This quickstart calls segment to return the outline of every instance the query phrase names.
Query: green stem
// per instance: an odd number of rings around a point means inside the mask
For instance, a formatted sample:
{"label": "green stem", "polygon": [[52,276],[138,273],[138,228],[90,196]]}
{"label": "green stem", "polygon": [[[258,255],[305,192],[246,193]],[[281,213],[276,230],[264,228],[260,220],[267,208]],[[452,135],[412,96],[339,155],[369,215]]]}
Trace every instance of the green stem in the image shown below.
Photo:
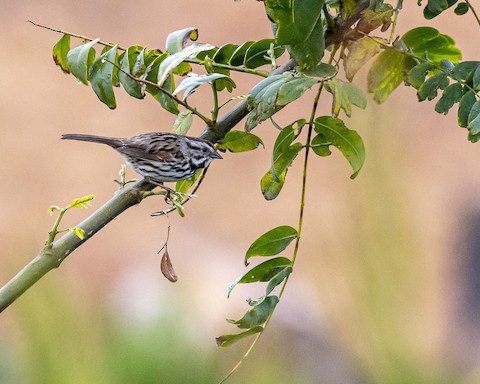
{"label": "green stem", "polygon": [[478,24],[480,25],[480,19],[476,11],[472,5],[471,4],[469,0],[465,0],[465,2],[468,6],[472,12]]}
{"label": "green stem", "polygon": [[[38,27],[49,30],[50,31],[67,35],[86,41],[92,41],[95,40],[89,37],[77,34],[76,34],[61,30],[38,24],[30,20],[27,20],[28,23],[30,23],[35,26]],[[102,41],[98,41],[97,44],[105,46],[111,47],[115,46],[115,44]],[[117,49],[124,51],[128,50],[118,45],[117,44]]]}
{"label": "green stem", "polygon": [[[303,167],[302,185],[297,233],[291,264],[293,269],[298,253],[302,231],[303,226],[306,195],[307,175],[309,155],[311,146],[310,145],[314,124],[315,114],[317,109],[320,96],[323,89],[323,82],[322,82],[315,97],[310,118],[305,148],[305,155]],[[241,365],[248,357],[262,335],[263,331],[258,333],[246,352],[232,369],[222,380],[219,384],[225,383],[238,369]],[[281,298],[288,282],[289,278],[288,276],[284,281],[280,290],[278,297]],[[265,331],[273,315],[273,311],[268,317],[263,326]]]}
{"label": "green stem", "polygon": [[[68,232],[58,240],[43,248],[36,257],[13,277],[7,284],[0,288],[0,313],[46,274],[53,269],[59,267],[65,258],[102,228],[128,208],[139,203],[142,200],[144,191],[148,191],[156,187],[142,179],[130,187],[120,190],[111,200],[106,203],[89,217],[77,226],[83,229],[85,233],[84,239],[82,240],[72,232]],[[57,231],[54,226],[50,236]]]}
{"label": "green stem", "polygon": [[67,210],[67,208],[62,208],[64,209],[61,209],[54,224],[54,225],[49,233],[49,236],[46,245],[47,248],[51,248],[57,234],[59,233],[58,228],[61,221],[64,215]]}
{"label": "green stem", "polygon": [[390,38],[389,36],[388,42],[391,43],[394,39],[394,35],[398,18],[399,12],[398,4],[394,11],[394,15],[392,24],[391,29]]}
{"label": "green stem", "polygon": [[[269,73],[265,71],[263,71],[242,67],[238,67],[226,64],[218,63],[215,62],[211,60],[209,64],[216,68],[245,73],[259,76],[264,77],[268,77]],[[187,62],[204,66],[205,62],[204,60],[196,59],[188,59],[184,61]]]}
{"label": "green stem", "polygon": [[[268,72],[247,68],[242,67],[238,67],[226,64],[211,62],[211,65],[216,68],[226,69],[228,70],[245,73],[251,74],[263,77],[268,77]],[[46,26],[38,24],[30,20],[26,20],[33,25],[53,32],[67,35],[86,41],[93,41],[94,39],[83,35],[77,34],[62,30],[53,28]],[[187,62],[204,66],[204,61],[199,59],[188,59],[184,61]],[[103,41],[99,41],[96,43],[103,46],[112,47],[116,44]],[[127,49],[117,44],[117,49],[124,51],[128,50]]]}
{"label": "green stem", "polygon": [[189,104],[178,98],[171,93],[166,90],[156,83],[146,80],[138,78],[121,69],[118,65],[111,61],[107,60],[106,61],[118,68],[118,70],[122,72],[133,80],[137,82],[157,88],[161,92],[173,100],[180,105],[181,105],[190,111],[195,115],[204,121],[206,125],[210,127],[214,125],[213,121],[201,113],[197,111],[197,109],[190,106]]}
{"label": "green stem", "polygon": [[218,94],[215,81],[214,80],[211,84],[211,86],[213,94],[213,98],[214,104],[212,112],[212,116],[211,120],[215,123],[217,119],[218,115],[219,108],[218,99]]}

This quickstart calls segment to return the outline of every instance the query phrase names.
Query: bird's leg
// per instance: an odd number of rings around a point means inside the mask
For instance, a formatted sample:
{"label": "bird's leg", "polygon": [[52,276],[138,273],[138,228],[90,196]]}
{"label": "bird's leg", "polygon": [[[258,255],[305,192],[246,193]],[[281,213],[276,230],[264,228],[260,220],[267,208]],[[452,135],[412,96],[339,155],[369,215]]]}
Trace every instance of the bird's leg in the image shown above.
{"label": "bird's leg", "polygon": [[169,204],[173,205],[172,201],[171,197],[170,199],[171,194],[177,195],[177,192],[172,189],[171,188],[164,185],[163,182],[160,182],[153,179],[149,177],[145,177],[145,180],[150,183],[159,187],[165,190],[165,201],[168,205]]}

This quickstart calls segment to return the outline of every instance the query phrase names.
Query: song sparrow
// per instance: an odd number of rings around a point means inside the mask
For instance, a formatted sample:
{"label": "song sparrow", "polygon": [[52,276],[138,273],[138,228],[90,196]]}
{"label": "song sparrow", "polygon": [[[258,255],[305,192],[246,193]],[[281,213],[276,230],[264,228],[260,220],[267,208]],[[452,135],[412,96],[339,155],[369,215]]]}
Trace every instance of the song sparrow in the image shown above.
{"label": "song sparrow", "polygon": [[212,160],[216,158],[221,159],[221,156],[210,142],[197,138],[162,132],[154,132],[137,135],[130,138],[115,138],[82,134],[63,134],[61,139],[85,141],[106,144],[113,148],[123,156],[128,164],[138,173],[154,184],[158,185],[164,182],[178,181],[191,178],[199,169],[208,167]]}

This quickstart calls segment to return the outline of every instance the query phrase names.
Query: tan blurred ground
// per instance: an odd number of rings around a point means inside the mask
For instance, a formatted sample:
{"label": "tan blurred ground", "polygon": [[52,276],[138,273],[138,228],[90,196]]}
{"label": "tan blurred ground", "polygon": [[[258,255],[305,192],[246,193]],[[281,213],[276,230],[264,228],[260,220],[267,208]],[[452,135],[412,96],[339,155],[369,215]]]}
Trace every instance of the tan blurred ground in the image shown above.
{"label": "tan blurred ground", "polygon": [[[478,328],[466,329],[462,315],[455,312],[462,286],[462,259],[457,252],[467,213],[479,211],[480,174],[478,169],[480,144],[467,143],[465,131],[457,127],[454,112],[445,117],[433,112],[433,103],[417,103],[413,89],[399,89],[383,107],[370,103],[366,111],[356,111],[347,125],[365,137],[368,161],[356,181],[350,181],[348,165],[338,154],[326,159],[315,158],[310,170],[304,238],[296,270],[271,325],[285,324],[298,332],[314,332],[336,343],[367,371],[388,351],[401,352],[435,370],[445,364],[452,371],[464,371],[467,378],[480,362]],[[139,44],[161,48],[168,33],[191,25],[200,29],[200,41],[219,45],[263,38],[271,35],[260,3],[253,1],[138,1],[130,3],[103,1],[5,1],[0,1],[0,172],[3,183],[0,194],[0,283],[4,283],[41,248],[53,221],[45,212],[50,205],[67,205],[73,198],[92,193],[98,196],[91,209],[95,209],[112,196],[121,159],[112,150],[95,145],[59,141],[60,133],[94,133],[125,137],[147,131],[169,129],[174,119],[151,99],[135,100],[117,90],[118,109],[111,111],[98,101],[91,89],[62,74],[51,59],[51,47],[61,36],[25,23],[28,19],[56,28],[126,45]],[[299,164],[289,173],[286,188],[275,202],[264,202],[258,182],[268,168],[274,130],[266,123],[256,131],[266,142],[267,149],[245,154],[227,154],[212,166],[197,199],[188,204],[185,220],[172,215],[172,232],[169,248],[180,281],[173,286],[160,275],[157,251],[163,244],[167,221],[148,214],[161,208],[162,201],[151,199],[125,213],[71,256],[49,279],[55,274],[75,301],[113,307],[112,312],[127,307],[130,316],[143,318],[152,308],[144,291],[150,292],[152,302],[166,306],[189,297],[195,303],[189,315],[206,319],[202,326],[191,327],[213,349],[212,338],[223,332],[234,332],[222,319],[240,315],[243,299],[260,291],[241,287],[228,302],[225,289],[243,270],[243,253],[259,234],[277,225],[297,223],[300,177]],[[466,59],[479,59],[480,49],[470,36],[478,28],[470,15],[454,19],[451,12],[433,25],[455,38]],[[407,3],[396,30],[401,34],[416,24],[432,25],[422,19],[414,1]],[[0,339],[12,340],[17,333],[16,303],[0,318]],[[285,123],[309,110],[299,105],[286,110],[278,120]],[[69,213],[64,226],[73,226],[89,213],[83,210]],[[246,94],[253,81],[240,77],[237,94]],[[200,110],[208,111],[209,104],[197,96]],[[197,121],[194,134],[202,131],[202,125]]]}

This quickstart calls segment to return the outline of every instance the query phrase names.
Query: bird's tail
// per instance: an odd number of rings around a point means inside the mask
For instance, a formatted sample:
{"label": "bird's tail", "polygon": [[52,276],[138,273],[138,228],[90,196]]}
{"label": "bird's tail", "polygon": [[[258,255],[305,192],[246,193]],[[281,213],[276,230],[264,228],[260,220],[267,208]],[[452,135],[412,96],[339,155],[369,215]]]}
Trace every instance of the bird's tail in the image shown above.
{"label": "bird's tail", "polygon": [[122,145],[121,139],[109,137],[100,136],[84,134],[63,134],[60,139],[69,140],[74,140],[92,142],[105,144],[110,146],[116,148]]}

